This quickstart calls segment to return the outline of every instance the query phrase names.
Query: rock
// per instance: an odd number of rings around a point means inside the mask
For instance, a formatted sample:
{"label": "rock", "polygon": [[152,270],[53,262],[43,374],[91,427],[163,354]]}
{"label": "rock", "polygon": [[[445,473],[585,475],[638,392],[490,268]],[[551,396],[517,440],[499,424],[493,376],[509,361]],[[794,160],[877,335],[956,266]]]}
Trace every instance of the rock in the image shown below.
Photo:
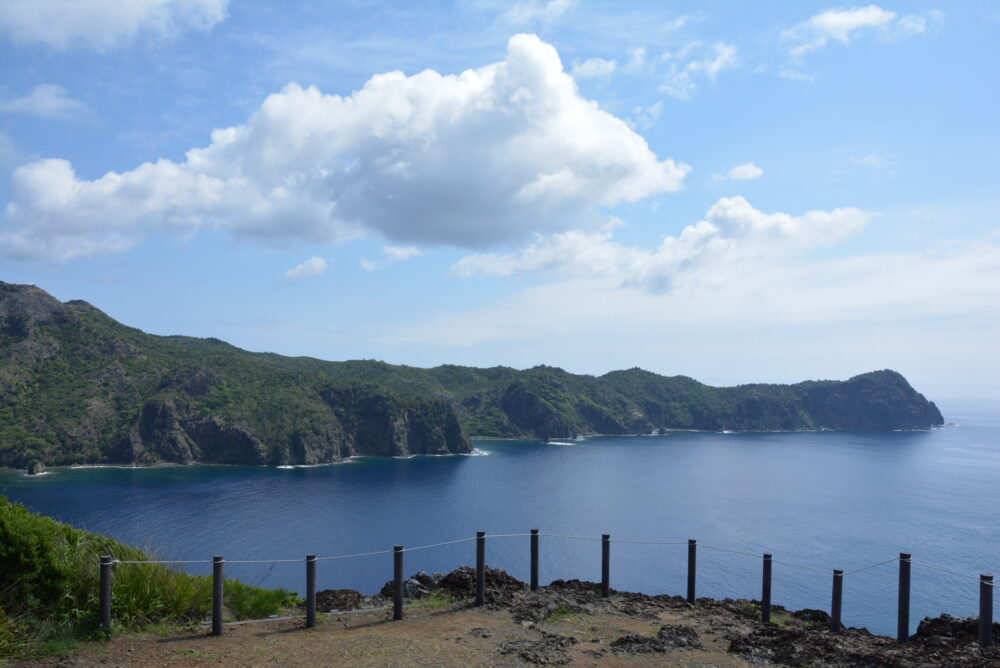
{"label": "rock", "polygon": [[316,600],[317,610],[322,612],[355,610],[365,607],[368,600],[364,595],[357,591],[349,589],[338,589],[334,590],[321,590],[316,593]]}
{"label": "rock", "polygon": [[576,638],[543,632],[540,640],[508,640],[501,643],[496,650],[501,654],[508,655],[515,655],[532,665],[568,665],[572,660],[565,648],[578,642]]}
{"label": "rock", "polygon": [[658,632],[657,638],[668,646],[682,648],[702,649],[703,646],[694,627],[684,624],[670,624],[662,626]]}
{"label": "rock", "polygon": [[33,460],[28,464],[27,469],[27,475],[38,475],[45,472],[45,465],[41,461],[37,460]]}

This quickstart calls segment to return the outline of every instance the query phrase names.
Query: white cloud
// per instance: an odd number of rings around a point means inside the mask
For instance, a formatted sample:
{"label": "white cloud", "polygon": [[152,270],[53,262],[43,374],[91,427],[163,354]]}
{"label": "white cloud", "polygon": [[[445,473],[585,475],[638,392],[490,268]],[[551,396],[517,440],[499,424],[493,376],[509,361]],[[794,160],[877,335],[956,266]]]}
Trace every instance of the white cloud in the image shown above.
{"label": "white cloud", "polygon": [[508,22],[517,25],[523,25],[537,21],[547,23],[554,21],[577,4],[576,0],[551,0],[547,2],[539,2],[535,0],[517,1],[506,13],[504,17]]}
{"label": "white cloud", "polygon": [[646,49],[643,47],[637,47],[629,50],[629,56],[628,69],[634,71],[642,68],[646,61]]}
{"label": "white cloud", "polygon": [[472,248],[598,222],[600,209],[680,188],[689,166],[658,158],[628,125],[582,97],[553,47],[530,34],[511,37],[506,60],[453,76],[428,70],[409,77],[397,71],[374,76],[358,91],[346,98],[291,84],[269,97],[244,125],[213,131],[211,145],[188,151],[182,163],[161,159],[124,173],[111,172],[95,180],[78,179],[70,163],[56,159],[42,160],[15,169],[0,242],[8,254],[58,260],[125,248],[151,230],[193,230],[206,223],[225,227],[238,237],[278,245],[294,241],[330,243],[369,233],[399,244],[445,244]]}
{"label": "white cloud", "polygon": [[309,278],[316,277],[327,273],[329,266],[326,260],[317,256],[313,256],[285,272],[284,277],[287,281],[296,282]]}
{"label": "white cloud", "polygon": [[944,14],[936,10],[932,10],[922,15],[908,15],[900,17],[894,12],[883,9],[875,5],[848,9],[837,9],[824,11],[782,32],[782,39],[791,43],[790,53],[794,58],[799,58],[810,52],[823,48],[832,40],[847,46],[859,34],[866,31],[875,31],[887,38],[903,37],[922,33],[939,26],[943,22]]}
{"label": "white cloud", "polygon": [[67,91],[61,86],[53,84],[42,84],[37,86],[27,95],[23,97],[5,101],[0,101],[0,112],[29,114],[51,119],[77,119],[91,115],[91,111],[87,105],[68,96]]}
{"label": "white cloud", "polygon": [[[884,253],[825,260],[790,258],[778,263],[771,256],[741,264],[737,271],[705,272],[701,282],[688,282],[666,293],[626,287],[610,276],[583,276],[529,287],[501,303],[482,308],[433,314],[408,326],[396,327],[382,340],[394,346],[444,346],[451,357],[475,345],[503,353],[499,363],[527,365],[541,360],[591,373],[639,365],[663,373],[780,382],[826,377],[841,378],[870,369],[896,368],[915,380],[918,371],[945,379],[994,384],[1000,369],[993,351],[1000,329],[1000,246],[996,238],[906,253]],[[602,351],[596,363],[593,350]]]}
{"label": "white cloud", "polygon": [[832,244],[858,232],[871,220],[873,214],[854,208],[840,208],[829,211],[809,211],[799,217],[780,212],[768,214],[755,209],[745,198],[739,196],[723,198],[710,207],[702,221],[684,228],[678,236],[666,236],[659,248],[651,251],[621,245],[612,240],[613,231],[619,224],[613,221],[597,232],[571,231],[539,238],[518,252],[504,255],[483,253],[466,256],[454,265],[452,274],[464,278],[479,275],[507,276],[518,273],[550,271],[581,277],[603,277],[620,286],[634,286],[648,292],[664,292],[691,285],[716,284],[725,277],[739,274],[748,264],[759,260],[786,257],[813,247]]}
{"label": "white cloud", "polygon": [[[704,78],[714,82],[717,76],[722,70],[735,67],[737,50],[735,46],[721,42],[713,45],[713,53],[708,54],[700,60],[690,60],[682,65],[676,62],[671,63],[665,82],[660,87],[660,91],[665,92],[677,98],[685,100],[690,99],[697,90],[699,79]],[[689,51],[699,46],[697,42],[673,54],[665,54],[666,59],[674,60],[686,58]]]}
{"label": "white cloud", "polygon": [[417,247],[413,246],[396,247],[394,246],[385,246],[383,250],[385,254],[394,260],[399,261],[404,261],[412,257],[415,257],[421,255],[423,251]]}
{"label": "white cloud", "polygon": [[661,115],[663,107],[663,101],[658,101],[651,105],[641,105],[633,108],[630,123],[631,126],[641,128],[647,128],[651,127],[657,122]]}
{"label": "white cloud", "polygon": [[78,45],[99,51],[107,51],[132,40],[141,32],[159,38],[170,38],[187,29],[207,30],[225,18],[228,0],[5,0],[0,5],[0,29],[8,33],[15,42],[40,43],[58,50],[64,50]]}
{"label": "white cloud", "polygon": [[732,180],[751,180],[759,178],[763,176],[763,170],[753,162],[748,162],[736,166],[729,170],[726,177]]}
{"label": "white cloud", "polygon": [[595,57],[587,60],[581,63],[575,63],[572,69],[572,75],[578,79],[605,76],[611,74],[617,67],[617,62],[614,60],[607,60]]}
{"label": "white cloud", "polygon": [[360,266],[367,271],[371,272],[382,268],[387,265],[396,262],[405,261],[413,257],[419,256],[423,254],[422,250],[415,246],[383,246],[382,251],[384,258],[381,262],[373,260],[369,258],[362,258],[359,262]]}

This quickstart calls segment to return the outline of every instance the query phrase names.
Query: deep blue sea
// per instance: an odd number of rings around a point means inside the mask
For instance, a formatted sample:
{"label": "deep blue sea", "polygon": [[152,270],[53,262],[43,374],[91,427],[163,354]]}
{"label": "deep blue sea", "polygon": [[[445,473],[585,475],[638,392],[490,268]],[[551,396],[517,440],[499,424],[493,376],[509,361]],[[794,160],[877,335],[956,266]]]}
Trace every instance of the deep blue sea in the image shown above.
{"label": "deep blue sea", "polygon": [[[538,527],[542,533],[598,539],[606,532],[616,541],[686,542],[690,537],[699,540],[698,596],[760,598],[760,558],[707,549],[711,546],[812,566],[824,573],[775,563],[773,601],[791,608],[830,608],[832,568],[849,571],[911,551],[913,560],[970,575],[1000,571],[1000,418],[971,413],[947,415],[953,425],[929,432],[713,433],[673,432],[664,436],[599,437],[545,444],[527,441],[476,441],[478,455],[400,459],[364,458],[329,466],[290,469],[212,466],[147,468],[60,469],[32,479],[12,471],[0,471],[0,492],[44,514],[148,549],[161,558],[200,561],[221,553],[227,560],[300,559],[313,552],[321,557],[386,550],[397,544],[413,547],[473,536],[478,529],[493,534],[521,534]],[[651,593],[684,594],[686,578],[686,546],[614,542],[610,555],[613,588]],[[887,634],[895,633],[897,563],[845,576],[844,623]],[[978,583],[971,579],[913,566],[912,629],[924,614],[978,614]],[[541,540],[542,584],[557,578],[600,579],[600,541],[544,536]],[[392,556],[382,554],[319,563],[318,586],[376,592],[392,575]],[[305,570],[302,563],[228,564],[226,573],[252,583],[303,591]],[[406,573],[449,570],[474,561],[474,541],[406,553]],[[518,536],[487,540],[487,563],[528,580],[529,538]],[[211,566],[194,564],[185,569],[208,574]]]}

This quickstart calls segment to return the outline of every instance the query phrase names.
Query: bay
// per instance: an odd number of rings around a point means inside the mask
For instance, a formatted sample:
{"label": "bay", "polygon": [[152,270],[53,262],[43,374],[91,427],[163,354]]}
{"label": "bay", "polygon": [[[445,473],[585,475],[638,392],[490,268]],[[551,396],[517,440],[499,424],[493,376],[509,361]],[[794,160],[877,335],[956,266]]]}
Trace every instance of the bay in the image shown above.
{"label": "bay", "polygon": [[[399,459],[360,458],[329,466],[286,469],[223,466],[60,469],[32,479],[12,471],[0,471],[0,492],[45,515],[143,547],[161,559],[208,560],[217,553],[227,557],[227,574],[254,584],[303,591],[303,563],[233,563],[237,561],[301,559],[310,552],[323,557],[390,550],[394,544],[415,547],[488,534],[526,534],[532,527],[542,530],[541,581],[565,578],[600,580],[600,534],[612,535],[611,587],[649,593],[684,594],[688,538],[698,539],[698,596],[760,598],[760,556],[764,551],[789,564],[775,563],[773,601],[788,607],[830,609],[831,569],[850,571],[911,552],[916,563],[938,566],[970,576],[962,577],[914,565],[911,627],[924,615],[978,613],[978,573],[997,570],[1000,509],[1000,421],[986,412],[950,414],[955,424],[929,432],[708,433],[675,431],[663,436],[597,437],[546,444],[528,441],[476,441],[477,455]],[[895,630],[897,566],[895,562],[845,576],[844,623],[891,635]],[[351,588],[374,594],[393,574],[390,553],[320,562],[319,588]],[[474,541],[406,552],[406,573],[447,570],[474,563]],[[487,563],[528,580],[529,538],[521,535],[488,539]],[[183,565],[192,573],[210,573],[210,564]]]}

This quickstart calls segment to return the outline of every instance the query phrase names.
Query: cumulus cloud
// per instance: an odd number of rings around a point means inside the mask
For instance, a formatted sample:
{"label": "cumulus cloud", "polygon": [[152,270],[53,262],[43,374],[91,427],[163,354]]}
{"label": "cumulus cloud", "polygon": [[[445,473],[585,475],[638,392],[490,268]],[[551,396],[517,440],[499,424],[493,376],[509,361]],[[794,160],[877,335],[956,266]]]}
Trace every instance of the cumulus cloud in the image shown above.
{"label": "cumulus cloud", "polygon": [[571,231],[537,239],[516,253],[504,254],[479,253],[467,256],[454,265],[451,273],[460,277],[483,275],[506,276],[524,272],[555,271],[572,276],[609,278],[621,286],[634,286],[648,292],[663,292],[694,283],[717,282],[723,275],[741,272],[748,263],[764,258],[774,258],[818,246],[832,244],[858,232],[870,221],[872,214],[855,208],[840,208],[829,211],[810,211],[798,216],[777,212],[768,214],[753,207],[744,197],[720,198],[707,212],[704,219],[683,229],[679,235],[665,237],[659,248],[650,251],[619,244],[612,239],[613,231],[621,222],[613,221],[597,232]]}
{"label": "cumulus cloud", "polygon": [[722,70],[735,67],[737,50],[734,45],[721,42],[714,45],[711,52],[699,59],[689,60],[683,63],[677,61],[685,59],[691,51],[701,48],[701,43],[694,42],[673,54],[664,54],[664,59],[672,60],[664,82],[660,87],[660,91],[680,99],[686,100],[691,98],[697,90],[700,79],[706,79],[713,82]]}
{"label": "cumulus cloud", "polygon": [[62,86],[51,84],[42,84],[35,87],[28,95],[18,98],[0,102],[0,112],[28,114],[51,119],[77,119],[88,116],[92,113],[87,105],[70,97]]}
{"label": "cumulus cloud", "polygon": [[747,162],[734,167],[727,173],[726,178],[733,180],[751,180],[759,178],[763,176],[763,170],[753,162]]}
{"label": "cumulus cloud", "polygon": [[239,237],[277,245],[294,241],[335,243],[357,235],[376,235],[398,244],[444,244],[471,248],[600,222],[599,209],[679,189],[690,167],[657,156],[627,124],[581,96],[554,48],[531,35],[512,36],[505,61],[452,76],[428,70],[409,77],[398,71],[375,76],[347,98],[292,84],[268,98],[244,125],[213,131],[210,146],[190,150],[182,163],[161,159],[124,173],[110,172],[95,180],[80,179],[66,160],[46,159],[17,168],[13,174],[0,244],[9,254],[58,260],[124,248],[151,230],[193,230],[204,224],[220,225]]}
{"label": "cumulus cloud", "polygon": [[107,51],[134,39],[141,32],[160,38],[170,38],[188,29],[207,30],[225,18],[228,0],[58,0],[5,0],[0,5],[0,29],[8,34],[15,42],[40,43],[58,50],[79,46],[99,51]]}
{"label": "cumulus cloud", "polygon": [[607,60],[595,57],[574,65],[572,69],[572,75],[577,79],[598,77],[608,75],[615,71],[617,67],[617,61],[613,60]]}
{"label": "cumulus cloud", "polygon": [[919,34],[939,25],[943,22],[944,14],[936,9],[921,15],[906,15],[901,17],[894,12],[883,9],[875,5],[863,7],[828,10],[815,15],[803,22],[783,31],[781,38],[791,43],[790,54],[798,59],[809,52],[823,48],[832,40],[847,46],[858,35],[864,32],[876,31],[889,38]]}
{"label": "cumulus cloud", "polygon": [[285,280],[289,282],[297,282],[305,279],[319,276],[327,273],[329,266],[326,260],[317,256],[313,256],[283,273]]}

